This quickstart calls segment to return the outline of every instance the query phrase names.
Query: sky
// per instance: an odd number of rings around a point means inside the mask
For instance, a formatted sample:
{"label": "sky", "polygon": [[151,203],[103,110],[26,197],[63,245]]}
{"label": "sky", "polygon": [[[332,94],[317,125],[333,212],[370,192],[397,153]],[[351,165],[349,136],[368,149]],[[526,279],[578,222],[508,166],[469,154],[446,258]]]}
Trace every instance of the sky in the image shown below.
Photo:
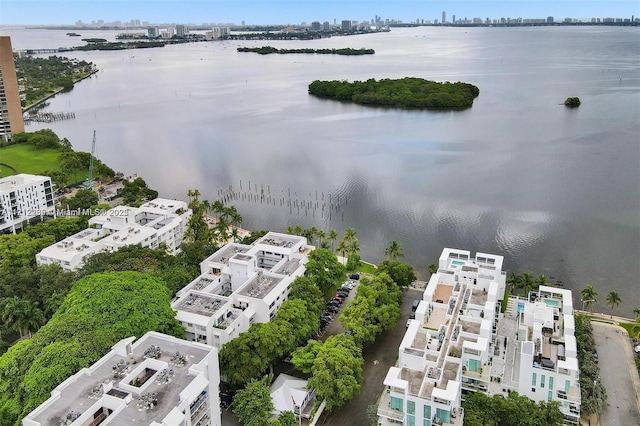
{"label": "sky", "polygon": [[432,20],[441,19],[442,11],[446,11],[448,21],[454,13],[457,18],[472,18],[476,17],[496,19],[503,17],[518,18],[545,18],[552,15],[557,22],[567,17],[589,20],[593,17],[629,18],[633,15],[640,16],[640,0],[465,0],[390,0],[382,1],[360,0],[246,0],[161,0],[149,1],[125,0],[0,0],[0,25],[32,25],[61,24],[72,25],[79,20],[88,23],[102,19],[106,22],[120,21],[125,22],[135,19],[152,23],[231,23],[240,24],[243,20],[247,24],[298,24],[302,22],[344,20],[370,21],[376,15],[386,19],[393,19],[411,22],[417,19]]}

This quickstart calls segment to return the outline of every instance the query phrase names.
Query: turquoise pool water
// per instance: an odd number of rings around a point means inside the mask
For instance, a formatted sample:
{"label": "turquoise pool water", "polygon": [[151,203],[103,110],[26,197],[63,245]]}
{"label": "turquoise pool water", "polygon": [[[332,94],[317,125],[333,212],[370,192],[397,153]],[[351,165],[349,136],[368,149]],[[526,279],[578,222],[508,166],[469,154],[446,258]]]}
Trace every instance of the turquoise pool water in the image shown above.
{"label": "turquoise pool water", "polygon": [[465,262],[463,261],[456,260],[452,260],[451,262],[451,266],[460,266],[465,264]]}
{"label": "turquoise pool water", "polygon": [[518,303],[517,308],[517,313],[519,313],[523,312],[524,308],[524,303]]}
{"label": "turquoise pool water", "polygon": [[560,305],[560,301],[556,300],[552,300],[546,299],[543,301],[549,306],[555,307],[559,307]]}

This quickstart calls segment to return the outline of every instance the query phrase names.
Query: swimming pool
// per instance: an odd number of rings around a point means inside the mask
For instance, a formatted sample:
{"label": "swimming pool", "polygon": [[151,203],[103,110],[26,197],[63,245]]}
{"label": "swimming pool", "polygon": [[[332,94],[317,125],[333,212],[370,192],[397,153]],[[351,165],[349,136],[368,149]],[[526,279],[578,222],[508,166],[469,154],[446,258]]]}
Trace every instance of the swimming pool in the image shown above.
{"label": "swimming pool", "polygon": [[544,301],[548,306],[555,307],[559,307],[560,305],[560,301],[558,300],[545,299]]}
{"label": "swimming pool", "polygon": [[523,312],[524,308],[524,303],[518,303],[517,308],[517,313],[519,313]]}
{"label": "swimming pool", "polygon": [[452,260],[451,263],[451,267],[461,266],[465,264],[465,262],[463,261],[456,260]]}

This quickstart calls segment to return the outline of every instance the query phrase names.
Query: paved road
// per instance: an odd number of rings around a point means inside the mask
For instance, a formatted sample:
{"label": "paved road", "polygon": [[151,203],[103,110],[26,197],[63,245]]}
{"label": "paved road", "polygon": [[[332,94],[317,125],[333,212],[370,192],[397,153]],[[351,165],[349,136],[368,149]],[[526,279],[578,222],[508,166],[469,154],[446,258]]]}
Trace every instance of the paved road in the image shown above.
{"label": "paved road", "polygon": [[347,426],[360,425],[364,426],[369,424],[366,411],[368,406],[376,403],[384,388],[383,382],[389,368],[396,364],[398,353],[398,348],[406,330],[406,323],[409,317],[413,300],[422,298],[422,291],[408,289],[403,292],[402,315],[395,328],[379,336],[375,343],[365,347],[364,352],[365,363],[363,367],[363,381],[361,391],[357,396],[338,410],[327,416],[323,416],[319,423],[328,426]]}
{"label": "paved road", "polygon": [[601,424],[605,426],[633,426],[640,425],[640,414],[638,396],[634,387],[639,391],[640,381],[635,365],[630,341],[625,331],[618,327],[592,321],[593,333],[599,358],[600,374],[608,395],[608,399],[601,416]]}

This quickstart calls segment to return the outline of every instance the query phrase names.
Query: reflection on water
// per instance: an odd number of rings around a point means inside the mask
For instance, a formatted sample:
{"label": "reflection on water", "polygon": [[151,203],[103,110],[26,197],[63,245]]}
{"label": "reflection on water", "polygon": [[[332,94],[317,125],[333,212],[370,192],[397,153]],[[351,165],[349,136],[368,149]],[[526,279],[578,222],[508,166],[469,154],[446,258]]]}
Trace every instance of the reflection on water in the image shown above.
{"label": "reflection on water", "polygon": [[[295,224],[343,230],[350,225],[358,231],[364,259],[379,261],[391,239],[400,241],[408,260],[425,276],[426,265],[434,262],[444,246],[506,255],[506,268],[556,277],[575,290],[594,283],[603,302],[607,291],[618,290],[623,300],[620,310],[628,314],[640,303],[637,287],[639,274],[640,136],[640,40],[638,28],[619,28],[604,32],[597,28],[422,28],[358,37],[339,37],[309,42],[272,42],[275,47],[368,47],[377,50],[372,57],[342,57],[239,54],[235,45],[257,46],[262,42],[204,43],[149,49],[142,52],[80,52],[72,55],[95,62],[101,71],[66,94],[52,99],[50,109],[76,112],[76,119],[49,125],[62,137],[68,137],[78,149],[89,150],[93,129],[98,133],[98,157],[118,170],[142,175],[165,196],[185,199],[186,188],[198,188],[211,200],[228,191],[247,193],[233,199],[249,228],[281,230]],[[469,110],[453,112],[407,111],[352,105],[309,97],[306,85],[316,79],[398,78],[406,76],[469,82],[480,87],[480,95]],[[581,108],[570,110],[560,105],[568,95],[581,97]],[[31,32],[20,32],[14,46],[26,45]],[[249,199],[248,182],[255,187]],[[266,188],[269,202],[260,195]]]}

